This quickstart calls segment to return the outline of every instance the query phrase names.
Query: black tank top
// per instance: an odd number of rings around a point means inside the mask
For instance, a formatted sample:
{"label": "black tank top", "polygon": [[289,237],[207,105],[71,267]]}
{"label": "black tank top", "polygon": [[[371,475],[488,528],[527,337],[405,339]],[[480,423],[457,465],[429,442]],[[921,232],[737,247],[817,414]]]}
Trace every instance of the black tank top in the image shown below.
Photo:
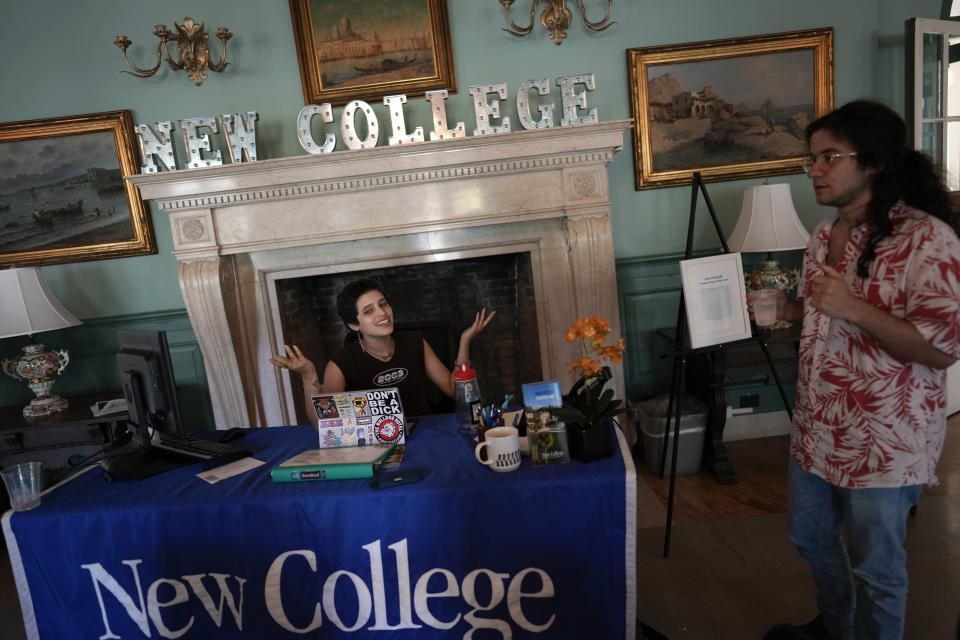
{"label": "black tank top", "polygon": [[347,391],[371,389],[379,387],[395,387],[399,389],[405,415],[414,416],[431,414],[425,392],[424,340],[420,331],[394,332],[395,350],[390,361],[384,362],[364,353],[359,342],[354,342],[340,349],[331,359],[340,369],[345,379]]}

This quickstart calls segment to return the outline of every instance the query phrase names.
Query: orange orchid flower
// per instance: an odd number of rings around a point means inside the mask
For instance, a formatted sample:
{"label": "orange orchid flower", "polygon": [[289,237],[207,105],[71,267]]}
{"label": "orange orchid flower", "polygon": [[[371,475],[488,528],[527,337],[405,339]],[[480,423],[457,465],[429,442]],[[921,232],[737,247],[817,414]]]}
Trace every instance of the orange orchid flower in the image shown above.
{"label": "orange orchid flower", "polygon": [[[609,324],[606,319],[595,316],[587,316],[574,321],[570,328],[563,334],[567,342],[581,341],[582,352],[585,354],[579,361],[567,364],[568,373],[574,373],[579,369],[582,376],[596,376],[601,374],[604,361],[618,363],[622,361],[625,345],[624,339],[620,337],[611,345],[606,345],[606,339],[610,332]],[[592,354],[597,358],[587,357]]]}

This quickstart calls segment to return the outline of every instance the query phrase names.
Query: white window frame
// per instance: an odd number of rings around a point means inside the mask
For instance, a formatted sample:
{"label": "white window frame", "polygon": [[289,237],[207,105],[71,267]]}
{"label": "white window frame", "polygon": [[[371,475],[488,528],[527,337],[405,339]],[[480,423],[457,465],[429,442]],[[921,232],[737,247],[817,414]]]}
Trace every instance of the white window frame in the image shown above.
{"label": "white window frame", "polygon": [[[960,122],[960,115],[955,116],[943,115],[929,118],[923,117],[923,35],[928,34],[943,35],[940,60],[947,61],[940,70],[940,96],[939,113],[948,114],[951,103],[949,87],[949,37],[960,37],[960,22],[948,20],[940,20],[921,18],[914,18],[907,21],[908,58],[907,67],[911,72],[907,85],[907,119],[911,130],[913,146],[918,150],[922,150],[922,131],[925,124],[939,124],[941,145],[939,156],[933,158],[934,162],[945,168],[949,166],[960,166],[960,157],[956,163],[948,163],[948,156],[951,152],[948,135],[948,124],[952,122]],[[955,190],[960,188],[960,175],[952,175],[947,178]],[[953,153],[960,154],[960,148]]]}

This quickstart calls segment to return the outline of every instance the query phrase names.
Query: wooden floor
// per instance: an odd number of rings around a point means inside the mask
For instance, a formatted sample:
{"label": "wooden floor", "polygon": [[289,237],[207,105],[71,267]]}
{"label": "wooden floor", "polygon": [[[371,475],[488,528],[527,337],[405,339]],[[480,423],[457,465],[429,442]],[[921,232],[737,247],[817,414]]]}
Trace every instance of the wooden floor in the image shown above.
{"label": "wooden floor", "polygon": [[[776,437],[728,443],[729,453],[740,480],[736,485],[719,486],[707,472],[678,477],[670,558],[663,558],[663,546],[667,482],[650,473],[641,459],[638,463],[638,618],[670,639],[714,639],[745,640],[758,639],[776,622],[804,623],[816,615],[813,586],[806,566],[787,539],[785,532],[787,437]],[[907,543],[910,590],[905,638],[909,640],[945,640],[955,638],[960,610],[960,413],[950,419],[946,444],[938,469],[941,485],[924,490],[917,515],[910,520]],[[26,638],[7,555],[0,551],[0,639],[19,640]]]}
{"label": "wooden floor", "polygon": [[[719,486],[707,471],[677,478],[673,531],[669,558],[663,558],[664,530],[668,482],[650,473],[642,459],[638,463],[638,618],[670,639],[716,639],[745,640],[759,638],[777,622],[804,623],[816,616],[815,593],[808,569],[786,537],[786,479],[788,440],[787,436],[730,442],[727,448],[740,482],[735,485]],[[906,640],[945,640],[958,638],[960,619],[960,414],[955,414],[948,423],[947,439],[938,468],[939,486],[925,489],[916,515],[910,518],[906,543],[910,584],[905,636]]]}

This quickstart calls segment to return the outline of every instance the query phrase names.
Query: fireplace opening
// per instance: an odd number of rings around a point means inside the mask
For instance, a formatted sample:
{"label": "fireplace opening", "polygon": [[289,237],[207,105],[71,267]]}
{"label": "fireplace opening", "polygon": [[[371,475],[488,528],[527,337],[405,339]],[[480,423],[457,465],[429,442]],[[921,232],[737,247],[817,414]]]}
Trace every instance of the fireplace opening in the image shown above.
{"label": "fireplace opening", "polygon": [[[416,330],[421,332],[441,361],[450,369],[455,363],[461,332],[473,322],[476,313],[482,308],[497,312],[496,317],[471,344],[470,355],[485,403],[501,404],[506,394],[513,395],[513,404],[521,404],[521,384],[542,379],[539,338],[530,253],[524,252],[277,280],[276,284],[282,333],[286,344],[297,344],[316,365],[321,375],[329,359],[342,345],[347,331],[336,312],[336,296],[345,284],[354,279],[368,277],[380,280],[393,307],[396,331]],[[433,413],[453,412],[453,401],[432,384],[428,384],[427,397]],[[295,402],[298,423],[307,423],[302,401]],[[299,381],[295,381],[295,397],[299,400]]]}

